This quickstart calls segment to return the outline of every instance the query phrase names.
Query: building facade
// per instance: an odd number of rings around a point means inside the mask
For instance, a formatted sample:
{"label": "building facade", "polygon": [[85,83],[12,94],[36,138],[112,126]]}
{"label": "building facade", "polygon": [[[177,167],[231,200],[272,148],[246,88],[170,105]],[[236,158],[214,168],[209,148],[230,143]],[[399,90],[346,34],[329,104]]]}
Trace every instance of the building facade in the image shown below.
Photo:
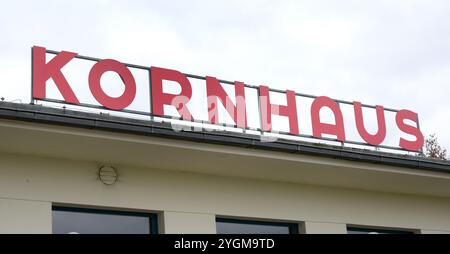
{"label": "building facade", "polygon": [[0,102],[0,233],[115,233],[265,233],[335,233],[339,234],[372,232],[389,233],[450,233],[450,163],[416,156],[398,155],[352,148],[329,146],[281,140],[263,143],[257,136],[218,132],[174,131],[169,124],[72,111],[35,105]]}

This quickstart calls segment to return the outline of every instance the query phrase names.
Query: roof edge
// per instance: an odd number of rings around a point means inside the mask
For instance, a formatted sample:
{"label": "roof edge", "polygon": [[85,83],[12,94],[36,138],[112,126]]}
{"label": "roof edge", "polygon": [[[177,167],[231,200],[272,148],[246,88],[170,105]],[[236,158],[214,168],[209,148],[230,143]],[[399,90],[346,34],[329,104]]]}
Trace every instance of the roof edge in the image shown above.
{"label": "roof edge", "polygon": [[403,167],[437,172],[450,173],[450,161],[432,159],[419,156],[404,155],[392,154],[384,152],[337,146],[320,144],[282,139],[272,142],[262,142],[259,135],[234,133],[219,131],[174,131],[170,123],[164,123],[113,116],[105,114],[80,112],[63,108],[55,108],[32,104],[26,104],[6,102],[0,102],[0,119],[5,119],[58,125],[117,132],[184,140],[197,142],[210,143],[258,149],[310,155],[331,158]]}

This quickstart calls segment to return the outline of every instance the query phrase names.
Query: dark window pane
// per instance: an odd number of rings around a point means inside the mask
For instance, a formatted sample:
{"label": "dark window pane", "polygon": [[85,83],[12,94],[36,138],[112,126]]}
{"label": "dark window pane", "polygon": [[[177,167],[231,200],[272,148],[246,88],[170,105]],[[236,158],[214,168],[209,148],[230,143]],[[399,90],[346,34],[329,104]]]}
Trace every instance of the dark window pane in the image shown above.
{"label": "dark window pane", "polygon": [[114,212],[109,212],[93,210],[75,209],[54,209],[52,213],[52,228],[54,234],[66,234],[70,233],[89,234],[150,234],[150,215]]}
{"label": "dark window pane", "polygon": [[352,227],[348,227],[347,229],[347,233],[350,234],[413,234],[413,232],[411,231],[396,230],[386,229],[380,229],[366,228]]}
{"label": "dark window pane", "polygon": [[220,234],[286,234],[295,233],[296,229],[296,225],[292,224],[282,223],[260,222],[256,221],[236,220],[224,219],[218,219],[216,222],[217,233]]}

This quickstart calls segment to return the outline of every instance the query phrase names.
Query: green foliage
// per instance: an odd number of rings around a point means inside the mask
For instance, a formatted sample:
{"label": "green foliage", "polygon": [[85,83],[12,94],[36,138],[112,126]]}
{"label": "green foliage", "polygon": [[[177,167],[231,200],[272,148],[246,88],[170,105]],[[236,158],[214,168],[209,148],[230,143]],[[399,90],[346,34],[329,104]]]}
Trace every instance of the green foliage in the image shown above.
{"label": "green foliage", "polygon": [[447,150],[443,147],[440,146],[437,140],[436,134],[432,134],[426,139],[425,146],[426,152],[426,156],[431,158],[447,160]]}

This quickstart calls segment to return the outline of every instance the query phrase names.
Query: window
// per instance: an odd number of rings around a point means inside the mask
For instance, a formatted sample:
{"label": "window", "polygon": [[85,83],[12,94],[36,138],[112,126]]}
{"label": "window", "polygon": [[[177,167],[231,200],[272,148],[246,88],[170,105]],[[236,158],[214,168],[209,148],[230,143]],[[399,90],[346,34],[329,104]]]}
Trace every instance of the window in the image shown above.
{"label": "window", "polygon": [[414,234],[414,231],[410,230],[411,231],[406,230],[388,229],[371,228],[363,227],[347,227],[347,233],[350,234]]}
{"label": "window", "polygon": [[240,220],[236,219],[232,219],[216,218],[216,228],[218,234],[298,234],[298,225],[294,223],[271,222],[261,221]]}
{"label": "window", "polygon": [[75,208],[57,207],[53,207],[52,216],[52,229],[54,234],[144,234],[157,233],[157,219],[156,214],[152,214],[104,210]]}

